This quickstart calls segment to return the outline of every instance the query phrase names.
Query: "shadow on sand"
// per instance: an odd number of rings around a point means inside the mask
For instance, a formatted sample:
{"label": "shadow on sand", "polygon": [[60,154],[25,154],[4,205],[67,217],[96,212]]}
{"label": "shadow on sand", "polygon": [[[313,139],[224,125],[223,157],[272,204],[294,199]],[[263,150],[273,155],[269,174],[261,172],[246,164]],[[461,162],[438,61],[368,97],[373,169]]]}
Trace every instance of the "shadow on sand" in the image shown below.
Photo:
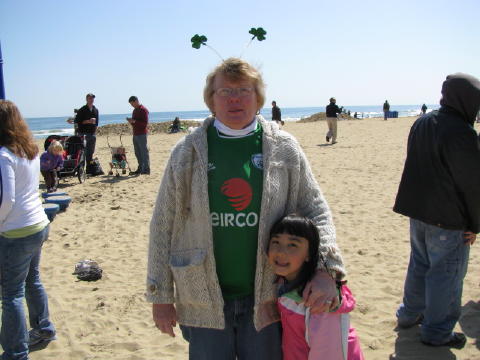
{"label": "shadow on sand", "polygon": [[419,326],[415,326],[415,327],[408,329],[395,328],[394,331],[397,332],[397,338],[395,342],[395,352],[388,358],[391,360],[429,360],[433,359],[438,360],[456,360],[456,356],[451,351],[448,347],[435,347],[427,346],[421,343],[420,338]]}
{"label": "shadow on sand", "polygon": [[467,337],[474,338],[477,349],[480,349],[480,301],[476,302],[471,300],[462,307],[462,315],[459,321],[462,331]]}

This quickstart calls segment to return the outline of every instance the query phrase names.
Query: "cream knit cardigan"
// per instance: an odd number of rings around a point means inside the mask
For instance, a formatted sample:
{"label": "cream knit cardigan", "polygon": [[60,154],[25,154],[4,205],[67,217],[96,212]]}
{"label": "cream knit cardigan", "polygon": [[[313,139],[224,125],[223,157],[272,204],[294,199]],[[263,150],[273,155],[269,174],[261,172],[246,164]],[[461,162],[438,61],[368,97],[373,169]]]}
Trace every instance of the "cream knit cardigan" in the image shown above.
{"label": "cream knit cardigan", "polygon": [[[173,149],[162,179],[150,226],[147,284],[147,301],[159,304],[175,303],[179,324],[190,326],[223,329],[225,325],[223,310],[224,303],[216,272],[209,207],[207,170],[208,165],[207,129],[215,119],[209,116],[202,126],[180,140]],[[254,302],[254,323],[257,331],[279,319],[276,304],[275,276],[267,260],[266,255],[270,228],[281,217],[294,211],[312,219],[318,228],[320,236],[320,251],[333,275],[340,279],[345,273],[342,258],[336,243],[336,235],[329,208],[312,173],[307,160],[297,141],[289,134],[279,129],[277,123],[265,121],[261,116],[256,116],[263,129],[263,188],[259,226]]]}

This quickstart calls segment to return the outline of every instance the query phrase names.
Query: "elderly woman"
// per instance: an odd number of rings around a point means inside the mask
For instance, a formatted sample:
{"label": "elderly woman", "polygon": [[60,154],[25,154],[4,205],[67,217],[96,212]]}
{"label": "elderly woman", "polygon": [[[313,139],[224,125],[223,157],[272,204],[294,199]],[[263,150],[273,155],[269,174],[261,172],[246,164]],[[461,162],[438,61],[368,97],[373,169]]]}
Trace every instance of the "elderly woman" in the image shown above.
{"label": "elderly woman", "polygon": [[330,211],[299,144],[291,135],[281,131],[274,122],[266,122],[258,113],[265,101],[264,84],[260,73],[245,61],[230,57],[219,65],[208,75],[203,97],[213,116],[206,119],[201,127],[182,139],[173,149],[163,177],[151,222],[147,284],[147,300],[153,303],[153,318],[156,325],[162,332],[174,336],[173,327],[179,321],[183,336],[189,343],[190,359],[281,359],[281,332],[276,302],[275,276],[266,259],[269,231],[276,220],[289,213],[297,212],[313,220],[318,228],[321,240],[320,252],[331,272],[326,274],[323,263],[318,265],[318,273],[304,294],[307,305],[315,305],[314,311],[325,311],[336,305],[337,295],[335,284],[344,274],[343,262],[336,244],[334,227]]}
{"label": "elderly woman", "polygon": [[[49,319],[47,295],[39,277],[39,267],[42,244],[48,238],[49,228],[49,221],[42,207],[38,192],[40,165],[37,147],[30,132],[17,107],[10,101],[0,100],[0,278],[2,301],[2,314],[0,342],[4,352],[0,359],[9,360],[15,359],[22,360],[28,359],[28,349],[30,345],[55,339],[55,327]],[[25,297],[29,312],[29,322],[32,330],[28,333],[23,305],[23,297]]]}

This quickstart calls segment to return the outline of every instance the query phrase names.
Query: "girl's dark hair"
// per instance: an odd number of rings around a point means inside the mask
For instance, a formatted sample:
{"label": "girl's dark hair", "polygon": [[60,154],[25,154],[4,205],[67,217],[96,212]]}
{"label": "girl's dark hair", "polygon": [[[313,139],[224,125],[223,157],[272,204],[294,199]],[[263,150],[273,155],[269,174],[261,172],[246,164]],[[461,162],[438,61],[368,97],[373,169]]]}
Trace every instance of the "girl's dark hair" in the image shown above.
{"label": "girl's dark hair", "polygon": [[32,134],[29,129],[27,124],[21,115],[17,107],[13,102],[6,100],[0,100],[0,146],[5,146],[18,157],[26,158],[32,161],[37,155],[39,150],[34,141]]}
{"label": "girl's dark hair", "polygon": [[270,234],[270,238],[276,235],[283,234],[287,234],[302,237],[308,240],[308,254],[309,260],[304,263],[297,277],[288,287],[291,289],[297,289],[300,294],[302,293],[308,281],[309,281],[314,277],[320,258],[326,267],[325,263],[319,252],[319,246],[320,240],[318,230],[312,221],[307,218],[294,213],[285,216],[275,223],[271,229]]}

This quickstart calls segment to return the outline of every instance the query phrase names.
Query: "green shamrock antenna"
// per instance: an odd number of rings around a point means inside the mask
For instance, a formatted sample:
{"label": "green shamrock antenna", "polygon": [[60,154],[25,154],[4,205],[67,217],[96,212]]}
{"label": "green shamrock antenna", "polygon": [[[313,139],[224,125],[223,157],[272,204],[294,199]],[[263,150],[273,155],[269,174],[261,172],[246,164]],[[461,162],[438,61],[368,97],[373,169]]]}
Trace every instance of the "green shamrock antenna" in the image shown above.
{"label": "green shamrock antenna", "polygon": [[208,39],[207,38],[206,36],[202,35],[195,34],[191,39],[192,45],[193,48],[198,49],[203,45],[209,48],[213,51],[219,56],[222,61],[224,60],[221,56],[214,48],[210,46],[206,43]]}
{"label": "green shamrock antenna", "polygon": [[[222,61],[224,60],[220,54],[212,47],[207,44],[207,37],[204,35],[195,34],[191,39],[192,47],[198,50],[203,45],[209,48],[213,51],[219,56]],[[256,37],[258,41],[262,41],[266,39],[265,35],[267,32],[261,27],[257,28],[250,28],[249,34],[253,35],[249,42],[246,45],[240,57],[241,57],[245,51],[253,41]]]}
{"label": "green shamrock antenna", "polygon": [[251,28],[249,32],[249,34],[253,35],[249,42],[248,42],[244,48],[240,56],[241,58],[243,54],[253,41],[256,37],[258,41],[262,41],[266,39],[265,35],[266,35],[267,32],[261,27],[258,28]]}
{"label": "green shamrock antenna", "polygon": [[200,35],[196,34],[191,38],[192,46],[193,48],[198,49],[202,46],[200,45],[206,45],[206,41],[209,40],[204,35]]}
{"label": "green shamrock antenna", "polygon": [[252,29],[248,32],[253,35],[251,42],[256,36],[258,40],[261,41],[265,40],[266,31],[262,28],[261,27],[257,28],[250,28]]}

